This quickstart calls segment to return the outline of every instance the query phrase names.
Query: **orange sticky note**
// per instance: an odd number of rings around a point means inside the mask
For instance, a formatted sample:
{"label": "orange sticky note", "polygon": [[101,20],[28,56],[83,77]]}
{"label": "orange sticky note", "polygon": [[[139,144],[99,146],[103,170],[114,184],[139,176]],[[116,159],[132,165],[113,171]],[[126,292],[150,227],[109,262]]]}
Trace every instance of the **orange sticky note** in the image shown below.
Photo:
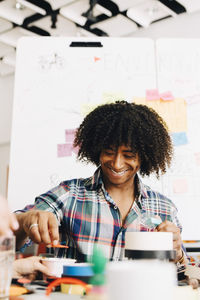
{"label": "orange sticky note", "polygon": [[159,91],[157,89],[153,89],[151,90],[146,90],[146,100],[152,101],[153,100],[159,100],[160,98]]}
{"label": "orange sticky note", "polygon": [[96,62],[100,60],[100,58],[98,57],[94,57],[94,61]]}

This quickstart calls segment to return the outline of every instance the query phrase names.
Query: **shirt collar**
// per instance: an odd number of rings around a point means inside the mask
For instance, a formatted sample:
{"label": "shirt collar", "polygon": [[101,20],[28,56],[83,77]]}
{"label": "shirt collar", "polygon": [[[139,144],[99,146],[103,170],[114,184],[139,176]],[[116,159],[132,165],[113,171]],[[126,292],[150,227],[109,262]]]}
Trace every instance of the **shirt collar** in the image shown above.
{"label": "shirt collar", "polygon": [[147,187],[142,181],[139,177],[137,173],[135,177],[138,193],[138,197],[139,199],[142,195],[143,198],[148,198]]}
{"label": "shirt collar", "polygon": [[[96,170],[93,176],[86,179],[85,186],[88,190],[97,190],[101,188],[103,184],[102,175],[101,167],[99,166]],[[143,183],[139,177],[137,173],[135,176],[135,177],[138,193],[138,199],[142,198],[141,197],[141,196],[144,198],[148,198],[147,187]]]}
{"label": "shirt collar", "polygon": [[85,184],[86,189],[91,190],[98,190],[103,184],[101,168],[100,165],[96,170],[93,176],[86,179]]}

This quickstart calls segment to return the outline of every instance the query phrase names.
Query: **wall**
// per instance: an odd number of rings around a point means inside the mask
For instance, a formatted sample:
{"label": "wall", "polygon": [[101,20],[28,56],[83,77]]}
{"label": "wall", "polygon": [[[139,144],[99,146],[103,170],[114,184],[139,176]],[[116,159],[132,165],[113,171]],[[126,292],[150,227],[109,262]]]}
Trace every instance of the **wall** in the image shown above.
{"label": "wall", "polygon": [[1,195],[6,196],[7,192],[7,173],[9,161],[10,145],[9,143],[5,143],[0,145],[0,194],[3,194]]}
{"label": "wall", "polygon": [[7,168],[9,164],[10,143],[11,125],[12,115],[13,93],[14,80],[14,76],[8,76],[6,77],[0,77],[0,194],[6,196],[7,173]]}

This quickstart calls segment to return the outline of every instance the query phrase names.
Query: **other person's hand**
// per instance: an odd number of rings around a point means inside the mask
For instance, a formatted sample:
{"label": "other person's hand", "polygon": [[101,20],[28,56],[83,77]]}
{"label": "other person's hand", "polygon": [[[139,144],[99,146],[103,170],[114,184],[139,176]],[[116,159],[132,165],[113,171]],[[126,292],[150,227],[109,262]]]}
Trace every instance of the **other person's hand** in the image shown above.
{"label": "other person's hand", "polygon": [[41,259],[41,258],[37,256],[33,256],[31,257],[20,259],[15,260],[13,264],[13,277],[16,278],[23,277],[33,280],[36,278],[38,272],[41,272],[46,275],[50,275],[47,267],[42,264]]}
{"label": "other person's hand", "polygon": [[0,235],[10,236],[12,235],[12,231],[14,231],[18,229],[19,225],[16,219],[15,215],[10,212],[7,202],[1,195],[0,198]]}

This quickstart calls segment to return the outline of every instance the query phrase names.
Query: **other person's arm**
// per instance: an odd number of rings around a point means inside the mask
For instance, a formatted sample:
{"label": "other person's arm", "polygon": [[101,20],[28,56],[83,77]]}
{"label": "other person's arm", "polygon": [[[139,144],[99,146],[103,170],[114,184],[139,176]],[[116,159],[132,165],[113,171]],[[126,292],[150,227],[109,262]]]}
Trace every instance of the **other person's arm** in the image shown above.
{"label": "other person's arm", "polygon": [[3,235],[10,236],[12,235],[12,231],[14,231],[18,229],[19,225],[15,216],[15,215],[10,212],[7,201],[1,195],[0,198],[0,232],[0,236]]}

